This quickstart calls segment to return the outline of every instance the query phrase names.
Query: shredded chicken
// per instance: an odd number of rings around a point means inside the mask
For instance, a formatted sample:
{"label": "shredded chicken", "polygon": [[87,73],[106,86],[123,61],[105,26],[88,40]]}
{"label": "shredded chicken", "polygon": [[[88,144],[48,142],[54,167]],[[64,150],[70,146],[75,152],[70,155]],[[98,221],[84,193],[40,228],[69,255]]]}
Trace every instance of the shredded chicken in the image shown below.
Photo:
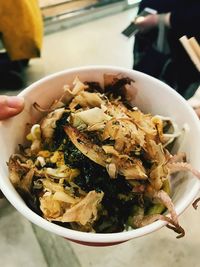
{"label": "shredded chicken", "polygon": [[62,217],[60,217],[56,218],[57,221],[66,222],[77,222],[81,224],[81,225],[85,225],[87,223],[91,223],[96,220],[98,213],[98,206],[99,204],[102,200],[103,196],[103,192],[99,193],[97,193],[94,191],[90,191],[79,203],[70,208],[66,210]]}
{"label": "shredded chicken", "polygon": [[161,190],[157,192],[154,192],[153,197],[153,198],[157,200],[163,204],[165,205],[165,206],[168,210],[171,215],[172,220],[177,226],[178,224],[178,217],[175,210],[174,205],[171,199],[167,193],[165,191]]}
{"label": "shredded chicken", "polygon": [[145,216],[142,218],[137,218],[137,220],[135,222],[137,226],[138,227],[142,227],[152,223],[158,220],[161,220],[167,222],[167,226],[170,230],[171,229],[177,233],[179,235],[175,238],[181,238],[185,236],[185,232],[183,228],[178,224],[176,224],[173,220],[166,216],[159,214],[155,214],[153,215],[149,215]]}
{"label": "shredded chicken", "polygon": [[188,171],[192,173],[193,175],[199,179],[200,179],[200,171],[197,170],[192,167],[189,163],[185,162],[178,162],[174,163],[169,163],[168,166],[170,170],[171,175],[173,173],[175,173],[181,171]]}

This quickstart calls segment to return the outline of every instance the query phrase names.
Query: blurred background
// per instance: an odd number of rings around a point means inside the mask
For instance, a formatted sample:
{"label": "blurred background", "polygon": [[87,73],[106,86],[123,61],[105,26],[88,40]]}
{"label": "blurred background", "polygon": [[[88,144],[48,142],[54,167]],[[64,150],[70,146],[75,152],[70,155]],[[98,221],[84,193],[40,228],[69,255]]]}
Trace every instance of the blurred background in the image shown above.
{"label": "blurred background", "polygon": [[[132,51],[133,39],[128,39],[121,35],[121,31],[133,20],[137,12],[138,0],[128,1],[124,0],[52,0],[40,0],[39,3],[43,24],[43,37],[41,51],[41,57],[30,56],[29,64],[19,73],[23,78],[23,84],[14,90],[12,86],[6,88],[0,84],[1,94],[15,95],[23,88],[33,82],[51,73],[68,68],[92,64],[102,64],[123,66],[131,68],[132,64]],[[42,30],[35,27],[33,34],[34,42],[38,37],[37,33]],[[0,43],[1,53],[5,51],[3,44]],[[8,40],[13,44],[9,46],[14,46],[14,40]],[[28,19],[23,23],[28,23]],[[0,74],[1,72],[1,63],[0,65]],[[1,22],[0,24],[0,32],[1,30]],[[13,61],[16,62],[16,57]],[[22,45],[20,44],[20,50]]]}
{"label": "blurred background", "polygon": [[[112,247],[98,248],[79,245],[47,232],[32,224],[24,218],[4,199],[0,199],[0,266],[7,267],[92,267],[131,267],[135,266],[142,267],[166,267],[170,265],[174,267],[199,267],[200,230],[199,226],[200,216],[199,210],[195,211],[191,206],[180,218],[180,223],[186,231],[186,236],[178,241],[175,234],[166,227],[153,234]],[[31,59],[25,67],[21,67],[24,62],[17,62],[15,69],[19,67],[18,63],[20,63],[20,73],[23,77],[23,83],[15,89],[2,87],[0,94],[17,95],[24,87],[41,78],[52,73],[68,68],[87,65],[114,65],[132,69],[133,62],[132,55],[134,37],[129,39],[125,37],[121,33],[135,17],[138,11],[138,3],[141,1],[109,0],[40,0],[39,4],[44,30],[43,42],[41,50],[41,57]],[[5,49],[1,44],[1,53],[5,56]],[[15,57],[14,61],[19,61]]]}

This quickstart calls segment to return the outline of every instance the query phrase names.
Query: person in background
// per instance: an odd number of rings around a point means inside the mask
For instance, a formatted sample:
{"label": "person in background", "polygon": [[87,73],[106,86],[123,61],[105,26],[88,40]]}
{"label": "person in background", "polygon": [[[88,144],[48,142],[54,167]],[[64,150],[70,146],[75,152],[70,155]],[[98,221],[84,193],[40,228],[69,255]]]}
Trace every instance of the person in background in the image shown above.
{"label": "person in background", "polygon": [[[135,21],[135,22],[140,30],[138,34],[136,34],[134,48],[133,52],[134,56],[134,63],[133,68],[143,72],[140,66],[140,61],[143,55],[148,52],[149,46],[150,48],[157,37],[160,14],[164,14],[164,22],[167,29],[167,37],[166,41],[169,45],[171,63],[166,70],[165,76],[166,75],[165,80],[168,84],[176,89],[183,97],[192,83],[200,83],[200,74],[194,66],[180,42],[179,38],[185,35],[189,38],[194,36],[200,43],[200,30],[199,26],[200,16],[200,0],[142,0],[139,7],[138,16]],[[151,15],[144,17],[139,16],[140,12],[147,7],[151,8],[157,11],[157,14]]]}
{"label": "person in background", "polygon": [[0,95],[0,121],[3,120],[7,119],[18,114],[23,110],[24,106],[24,100],[22,97],[16,96],[10,96]]}
{"label": "person in background", "polygon": [[0,42],[1,40],[4,48],[5,48],[5,52],[0,52],[0,89],[8,89],[12,90],[17,89],[21,89],[23,85],[23,70],[27,67],[28,63],[31,58],[39,57],[41,52],[43,33],[43,24],[40,9],[38,4],[38,0],[7,0],[5,1],[0,1]]}

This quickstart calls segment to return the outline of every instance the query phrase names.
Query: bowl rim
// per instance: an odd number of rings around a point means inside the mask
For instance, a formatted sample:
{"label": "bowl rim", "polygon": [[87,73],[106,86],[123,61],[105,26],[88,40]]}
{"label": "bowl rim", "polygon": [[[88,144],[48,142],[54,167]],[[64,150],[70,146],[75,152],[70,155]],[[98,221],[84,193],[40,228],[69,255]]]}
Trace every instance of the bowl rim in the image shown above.
{"label": "bowl rim", "polygon": [[[159,220],[153,223],[143,227],[137,229],[133,229],[126,231],[115,233],[87,233],[79,231],[69,229],[55,224],[48,221],[40,216],[36,213],[31,210],[26,204],[15,197],[11,188],[4,187],[4,181],[0,178],[0,187],[2,191],[11,204],[26,218],[33,223],[43,228],[44,229],[63,237],[84,242],[96,242],[100,243],[121,242],[146,235],[159,229],[166,225],[166,222]],[[187,101],[174,90],[163,82],[157,79],[146,74],[142,73],[138,71],[120,67],[105,65],[93,65],[89,66],[85,66],[72,68],[63,70],[47,76],[33,83],[26,88],[17,95],[25,97],[33,90],[43,83],[54,79],[66,74],[90,70],[105,70],[105,72],[109,72],[109,71],[126,73],[127,75],[137,73],[138,76],[145,77],[150,80],[154,79],[153,80],[161,84],[164,90],[168,90],[173,95],[177,98],[184,104],[195,121],[199,134],[200,136],[200,124],[198,118],[193,110],[187,103]],[[193,190],[176,206],[176,211],[178,216],[190,205],[197,195],[200,189],[200,183],[197,178],[193,186]],[[0,127],[1,128],[3,124]]]}

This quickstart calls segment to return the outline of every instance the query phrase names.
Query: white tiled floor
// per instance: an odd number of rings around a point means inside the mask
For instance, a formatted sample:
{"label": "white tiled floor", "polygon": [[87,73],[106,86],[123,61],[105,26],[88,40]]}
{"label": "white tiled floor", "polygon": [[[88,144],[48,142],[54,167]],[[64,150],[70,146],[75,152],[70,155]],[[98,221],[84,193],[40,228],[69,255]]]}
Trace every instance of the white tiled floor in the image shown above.
{"label": "white tiled floor", "polygon": [[[120,245],[111,247],[99,248],[82,246],[69,242],[62,238],[49,233],[37,227],[32,225],[17,212],[10,205],[6,204],[4,208],[0,208],[0,266],[5,267],[69,267],[131,267],[135,266],[140,267],[166,267],[170,266],[175,267],[199,267],[200,233],[199,223],[200,219],[200,211],[194,211],[191,207],[180,217],[180,222],[186,231],[186,235],[183,239],[177,240],[174,233],[164,228],[150,235],[130,241]],[[126,40],[120,33],[124,27],[126,27],[135,14],[137,10],[129,10],[109,17],[101,19],[60,32],[46,36],[44,40],[43,54],[41,59],[32,60],[31,64],[27,71],[28,84],[48,74],[68,68],[92,64],[98,64],[113,65],[131,68],[132,64],[132,44],[133,40]],[[12,94],[17,92],[9,92]]]}
{"label": "white tiled floor", "polygon": [[132,47],[133,39],[128,40],[122,35],[120,33],[130,22],[134,17],[136,13],[135,8],[127,11],[108,17],[94,21],[66,30],[45,36],[42,55],[42,59],[37,59],[33,60],[28,70],[29,82],[33,81],[48,74],[68,68],[87,65],[113,65],[131,68],[132,64]]}
{"label": "white tiled floor", "polygon": [[147,236],[130,241],[113,247],[99,248],[90,248],[74,244],[72,246],[80,262],[82,267],[94,266],[95,267],[110,267],[108,266],[117,267],[131,267],[135,266],[144,267],[187,267],[191,266],[200,267],[199,260],[200,230],[199,228],[200,212],[189,208],[180,219],[180,223],[186,229],[186,236],[179,240],[176,239],[174,233],[166,228],[160,230]]}

